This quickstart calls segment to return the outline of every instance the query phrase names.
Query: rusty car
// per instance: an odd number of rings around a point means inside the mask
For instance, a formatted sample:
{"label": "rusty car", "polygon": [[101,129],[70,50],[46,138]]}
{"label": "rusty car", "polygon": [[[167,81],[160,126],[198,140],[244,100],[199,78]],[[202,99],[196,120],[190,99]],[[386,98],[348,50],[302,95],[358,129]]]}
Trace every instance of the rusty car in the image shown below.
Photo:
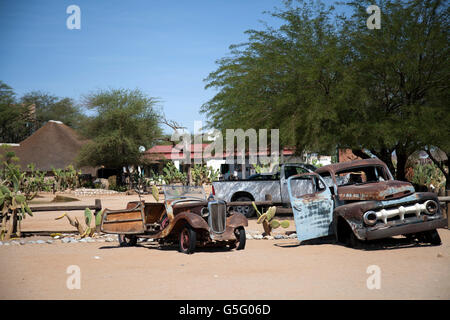
{"label": "rusty car", "polygon": [[227,209],[226,202],[218,200],[207,199],[203,187],[168,185],[162,186],[164,197],[164,202],[153,202],[137,201],[129,202],[125,210],[105,210],[102,218],[101,231],[105,233],[118,235],[120,246],[133,246],[137,244],[138,238],[154,239],[161,244],[178,244],[180,252],[190,254],[194,252],[197,246],[218,246],[241,250],[245,248],[246,239],[245,228],[248,224],[247,218],[241,214]]}
{"label": "rusty car", "polygon": [[351,247],[359,247],[368,241],[402,235],[409,238],[434,245],[439,245],[441,240],[436,229],[447,226],[447,220],[444,216],[436,194],[428,192],[415,192],[413,185],[408,182],[394,180],[392,175],[385,163],[376,158],[372,158],[327,165],[317,169],[315,172],[296,175],[288,178],[288,188],[297,231],[297,237],[300,241],[334,235],[337,242],[344,243]]}

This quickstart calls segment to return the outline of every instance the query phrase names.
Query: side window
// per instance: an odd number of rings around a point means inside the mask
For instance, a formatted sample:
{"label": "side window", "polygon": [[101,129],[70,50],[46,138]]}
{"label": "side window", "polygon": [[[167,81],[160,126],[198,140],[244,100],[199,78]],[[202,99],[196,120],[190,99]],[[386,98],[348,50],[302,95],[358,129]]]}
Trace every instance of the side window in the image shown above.
{"label": "side window", "polygon": [[295,166],[285,166],[284,173],[285,171],[285,179],[289,178],[291,176],[298,174],[308,173],[309,172],[305,169],[301,167]]}
{"label": "side window", "polygon": [[315,192],[318,192],[322,191],[326,189],[326,187],[323,183],[318,177],[314,177],[315,183],[315,190],[316,188]]}
{"label": "side window", "polygon": [[333,181],[331,176],[329,172],[323,172],[325,173],[321,173],[320,175],[323,179],[327,185],[329,187],[333,185]]}
{"label": "side window", "polygon": [[301,177],[292,179],[290,182],[290,186],[291,192],[293,197],[298,198],[299,198],[307,194],[311,194],[315,192],[315,184],[311,176],[304,176],[306,177]]}

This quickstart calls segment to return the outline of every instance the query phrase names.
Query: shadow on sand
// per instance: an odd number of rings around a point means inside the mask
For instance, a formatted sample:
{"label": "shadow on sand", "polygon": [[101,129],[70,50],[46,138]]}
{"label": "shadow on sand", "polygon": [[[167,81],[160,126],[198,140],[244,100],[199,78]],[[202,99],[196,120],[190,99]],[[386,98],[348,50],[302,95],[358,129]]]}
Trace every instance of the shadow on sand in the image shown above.
{"label": "shadow on sand", "polygon": [[[407,248],[418,247],[429,247],[433,245],[426,243],[420,242],[414,239],[410,239],[405,237],[397,238],[387,238],[383,239],[360,242],[354,249],[359,250],[371,251],[380,250],[391,250]],[[332,237],[326,237],[314,239],[303,241],[299,241],[278,243],[274,244],[274,246],[285,248],[290,248],[304,246],[318,245],[333,244],[341,246],[346,246],[345,244],[336,242],[334,236]]]}

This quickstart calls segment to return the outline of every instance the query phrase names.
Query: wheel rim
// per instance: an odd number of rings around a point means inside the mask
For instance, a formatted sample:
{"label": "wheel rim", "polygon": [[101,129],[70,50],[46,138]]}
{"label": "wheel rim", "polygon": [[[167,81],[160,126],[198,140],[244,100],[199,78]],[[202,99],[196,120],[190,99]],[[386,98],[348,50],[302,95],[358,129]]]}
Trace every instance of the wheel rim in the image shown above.
{"label": "wheel rim", "polygon": [[239,213],[246,215],[247,215],[250,209],[249,206],[238,206],[237,208],[236,206],[236,211]]}
{"label": "wheel rim", "polygon": [[181,246],[183,250],[187,250],[189,247],[189,236],[188,231],[186,228],[182,231],[181,236]]}

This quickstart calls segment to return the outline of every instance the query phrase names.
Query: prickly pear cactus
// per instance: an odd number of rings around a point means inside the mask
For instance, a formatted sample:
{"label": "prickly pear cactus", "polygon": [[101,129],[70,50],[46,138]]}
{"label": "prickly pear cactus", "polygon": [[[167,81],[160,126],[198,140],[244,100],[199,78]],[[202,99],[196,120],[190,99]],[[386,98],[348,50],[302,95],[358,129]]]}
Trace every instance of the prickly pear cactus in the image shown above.
{"label": "prickly pear cactus", "polygon": [[254,202],[252,202],[253,207],[254,207],[258,217],[257,223],[259,224],[263,224],[263,227],[265,231],[266,235],[271,235],[272,228],[273,229],[275,229],[281,226],[283,228],[287,228],[291,225],[290,224],[288,220],[281,221],[274,219],[273,219],[276,213],[276,207],[274,206],[269,207],[265,213],[261,213],[258,209]]}

